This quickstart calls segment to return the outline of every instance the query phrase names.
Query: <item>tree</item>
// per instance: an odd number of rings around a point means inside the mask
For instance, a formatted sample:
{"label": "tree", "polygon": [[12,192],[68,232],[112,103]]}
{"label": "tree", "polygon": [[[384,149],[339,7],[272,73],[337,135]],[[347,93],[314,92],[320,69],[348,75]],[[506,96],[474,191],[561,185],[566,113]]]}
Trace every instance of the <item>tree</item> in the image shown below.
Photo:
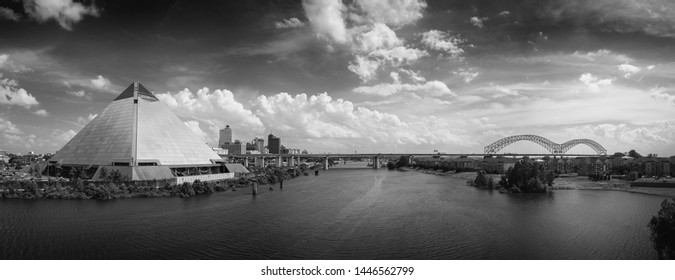
{"label": "tree", "polygon": [[628,156],[635,158],[639,158],[642,157],[640,154],[633,149],[628,152]]}
{"label": "tree", "polygon": [[651,230],[651,239],[660,259],[675,259],[675,199],[671,198],[671,202],[666,199],[661,203],[661,208],[658,213],[658,217],[654,215],[648,224]]}
{"label": "tree", "polygon": [[107,169],[105,167],[101,167],[100,171],[99,172],[99,180],[107,181],[108,173]]}
{"label": "tree", "polygon": [[482,187],[487,187],[488,183],[487,176],[486,178],[485,173],[482,169],[477,172],[477,176],[474,181],[474,186],[484,188]]}
{"label": "tree", "polygon": [[616,152],[615,152],[613,156],[616,157],[622,157],[626,155],[626,153]]}

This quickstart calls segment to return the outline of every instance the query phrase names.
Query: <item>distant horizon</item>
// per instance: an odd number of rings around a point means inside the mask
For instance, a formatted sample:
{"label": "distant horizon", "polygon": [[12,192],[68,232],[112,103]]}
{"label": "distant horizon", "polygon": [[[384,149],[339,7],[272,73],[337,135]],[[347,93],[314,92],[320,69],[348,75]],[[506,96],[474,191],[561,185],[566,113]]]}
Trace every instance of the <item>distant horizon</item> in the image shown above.
{"label": "distant horizon", "polygon": [[[91,4],[64,0],[47,7],[43,2],[26,0],[0,4],[0,23],[4,28],[0,41],[0,150],[16,153],[55,153],[134,81],[140,81],[210,147],[218,147],[218,131],[230,124],[234,138],[245,142],[274,133],[285,147],[324,153],[369,153],[386,151],[482,153],[483,147],[506,136],[525,134],[539,135],[559,144],[572,139],[592,139],[606,148],[608,155],[633,149],[645,156],[654,153],[667,158],[675,154],[675,48],[675,3],[667,0],[655,0],[639,3],[630,0],[570,1],[455,1],[425,0],[344,2],[340,0],[292,1],[138,3],[126,0]],[[546,151],[533,144],[521,143],[509,149]],[[573,151],[589,151],[584,147],[575,147]]]}

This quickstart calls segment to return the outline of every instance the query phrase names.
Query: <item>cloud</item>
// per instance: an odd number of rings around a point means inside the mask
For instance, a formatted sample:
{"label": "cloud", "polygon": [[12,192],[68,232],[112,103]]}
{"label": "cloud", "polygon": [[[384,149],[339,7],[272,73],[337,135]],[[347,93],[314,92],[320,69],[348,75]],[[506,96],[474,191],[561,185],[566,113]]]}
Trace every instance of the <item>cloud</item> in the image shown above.
{"label": "cloud", "polygon": [[389,96],[401,93],[408,93],[423,96],[432,96],[436,97],[443,96],[457,96],[447,86],[445,83],[438,81],[431,81],[421,84],[404,84],[396,82],[394,83],[383,83],[372,86],[361,86],[354,89],[353,91],[357,93],[380,96]]}
{"label": "cloud", "polygon": [[297,18],[293,17],[289,19],[284,19],[281,21],[274,22],[275,28],[280,29],[285,29],[296,28],[304,26],[304,23]]}
{"label": "cloud", "polygon": [[666,122],[659,122],[651,124],[637,125],[626,123],[620,123],[616,124],[610,123],[602,123],[571,127],[564,130],[569,134],[577,137],[582,136],[585,138],[601,138],[597,141],[610,150],[610,148],[622,151],[626,151],[637,147],[646,148],[665,148],[668,146],[673,146],[673,136],[675,136],[675,121],[668,121]]}
{"label": "cloud", "polygon": [[0,73],[0,104],[15,105],[27,108],[38,105],[39,103],[35,97],[24,89],[23,88],[19,88],[18,83],[14,80],[6,78],[3,79],[2,73]]}
{"label": "cloud", "polygon": [[358,28],[360,32],[354,36],[353,43],[351,49],[355,56],[354,60],[348,64],[348,70],[358,75],[364,83],[377,76],[377,70],[386,66],[398,67],[402,64],[413,62],[427,55],[425,51],[404,46],[404,41],[397,37],[396,33],[386,25],[381,23],[376,23],[371,26],[362,26]]}
{"label": "cloud", "polygon": [[422,37],[421,42],[430,48],[434,50],[447,52],[451,58],[460,58],[464,54],[464,50],[459,46],[466,41],[456,36],[452,36],[445,32],[437,30],[431,30],[426,32],[422,33]]}
{"label": "cloud", "polygon": [[39,116],[43,116],[44,117],[49,115],[49,114],[46,110],[42,109],[40,109],[34,112],[34,113]]}
{"label": "cloud", "polygon": [[345,8],[341,0],[317,0],[313,1],[307,0],[303,0],[303,7],[307,17],[314,31],[321,36],[325,36],[329,39],[341,44],[346,43],[348,40],[347,31],[342,14]]}
{"label": "cloud", "polygon": [[462,68],[457,71],[454,71],[452,72],[453,74],[461,76],[463,80],[465,83],[469,83],[478,77],[480,73],[478,72],[473,71],[470,69],[466,69]]}
{"label": "cloud", "polygon": [[74,24],[82,20],[86,15],[97,17],[99,16],[99,10],[94,6],[86,6],[80,3],[74,2],[71,0],[26,0],[24,3],[24,7],[29,16],[39,22],[45,22],[51,19],[57,21],[62,28],[71,31]]}
{"label": "cloud", "polygon": [[0,116],[0,132],[4,134],[19,134],[23,133],[19,128],[10,121],[5,119]]}
{"label": "cloud", "polygon": [[91,96],[87,94],[84,90],[80,90],[76,91],[66,91],[67,94],[73,96],[77,97],[81,97],[86,98],[86,99],[91,100]]}
{"label": "cloud", "polygon": [[470,18],[470,23],[475,26],[479,28],[483,28],[484,24],[484,20],[485,21],[489,18],[485,17],[482,18],[476,17],[475,16]]}
{"label": "cloud", "polygon": [[366,142],[375,143],[378,151],[383,150],[386,146],[406,144],[417,144],[460,143],[461,139],[454,130],[449,128],[449,124],[443,120],[432,117],[424,117],[408,121],[403,121],[396,115],[354,106],[351,102],[341,99],[335,100],[326,93],[309,96],[305,94],[298,94],[294,96],[287,93],[280,93],[269,97],[263,96],[258,97],[256,113],[267,127],[272,127],[280,134],[302,139],[319,139],[324,142],[331,139],[352,148],[354,144]]}
{"label": "cloud", "polygon": [[87,124],[92,120],[98,116],[98,114],[90,114],[86,117],[81,117],[83,116],[78,117],[78,123],[83,124],[81,125],[85,125]]}
{"label": "cloud", "polygon": [[498,14],[501,16],[506,16],[510,15],[510,11],[506,10],[503,11]]}
{"label": "cloud", "polygon": [[632,75],[637,73],[641,71],[641,68],[638,67],[627,63],[626,63],[619,65],[617,68],[621,71],[625,73],[624,77],[627,78],[628,78]]}
{"label": "cloud", "polygon": [[51,134],[51,138],[57,140],[52,144],[55,146],[60,148],[61,147],[71,140],[71,139],[78,133],[71,129],[69,130],[64,130],[54,129]]}
{"label": "cloud", "polygon": [[423,11],[427,6],[426,1],[410,0],[382,1],[360,0],[355,2],[369,21],[383,23],[395,27],[399,27],[414,23],[423,16]]}
{"label": "cloud", "polygon": [[107,89],[111,84],[111,82],[106,78],[101,75],[97,75],[99,76],[95,79],[92,79],[90,80],[92,85],[96,88],[101,89]]}
{"label": "cloud", "polygon": [[0,19],[5,19],[13,21],[19,21],[19,15],[17,14],[11,9],[3,7],[0,7]]}
{"label": "cloud", "polygon": [[[673,95],[665,91],[669,91],[670,90],[662,87],[656,87],[650,90],[650,96],[655,99],[660,100],[662,100],[666,102],[670,105],[675,106],[675,95]],[[674,89],[669,89],[672,90]]]}
{"label": "cloud", "polygon": [[220,89],[212,91],[205,87],[194,93],[188,89],[182,90],[174,94],[170,93],[156,94],[156,97],[159,99],[186,122],[193,121],[198,121],[210,129],[206,133],[210,136],[204,140],[213,143],[217,143],[217,138],[218,128],[222,128],[229,124],[237,129],[242,139],[251,138],[264,131],[264,126],[260,119],[250,110],[245,108],[243,104],[237,101],[231,91],[224,89]]}
{"label": "cloud", "polygon": [[376,72],[380,65],[379,61],[371,60],[364,56],[356,56],[354,61],[348,65],[348,70],[358,75],[358,76],[364,83],[372,79],[376,76]]}
{"label": "cloud", "polygon": [[422,10],[426,7],[426,3],[422,1],[405,0],[395,1],[366,1],[358,2],[347,7],[340,1],[319,0],[321,1],[303,1],[303,7],[310,24],[317,35],[321,38],[326,39],[329,44],[333,43],[337,45],[338,49],[346,51],[354,57],[347,65],[347,69],[354,73],[364,82],[368,81],[377,77],[377,72],[381,69],[386,71],[385,67],[398,67],[404,64],[410,64],[427,55],[426,51],[408,46],[404,40],[400,39],[390,25],[397,28],[414,22],[422,17]]}
{"label": "cloud", "polygon": [[32,69],[23,65],[17,63],[11,60],[10,61],[10,56],[7,54],[0,54],[0,70],[5,69],[13,73],[22,73],[34,71]]}
{"label": "cloud", "polygon": [[208,134],[201,129],[198,121],[191,120],[189,121],[185,121],[184,124],[196,135],[201,139],[206,142],[209,142],[206,140],[210,138],[209,137]]}
{"label": "cloud", "polygon": [[599,92],[601,87],[608,86],[612,85],[613,79],[600,79],[599,77],[595,76],[590,73],[584,73],[579,77],[579,81],[580,81],[587,86],[587,88],[590,92],[597,93]]}
{"label": "cloud", "polygon": [[659,37],[675,37],[675,2],[668,0],[648,0],[644,1],[624,0],[598,0],[594,1],[576,0],[568,1],[544,1],[542,5],[534,5],[534,16],[549,23],[556,23],[581,27],[586,29],[602,31],[611,31],[625,33],[640,32]]}

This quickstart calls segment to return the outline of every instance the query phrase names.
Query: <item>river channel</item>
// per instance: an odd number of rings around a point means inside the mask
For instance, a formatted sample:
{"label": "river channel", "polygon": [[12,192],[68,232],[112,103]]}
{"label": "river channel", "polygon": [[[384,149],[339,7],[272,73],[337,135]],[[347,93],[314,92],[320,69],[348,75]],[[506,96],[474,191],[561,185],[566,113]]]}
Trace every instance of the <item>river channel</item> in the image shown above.
{"label": "river channel", "polygon": [[286,181],[283,189],[266,190],[254,198],[246,189],[187,198],[122,199],[110,201],[80,200],[0,200],[0,258],[5,259],[656,259],[656,253],[651,244],[647,225],[651,216],[657,213],[663,197],[614,191],[561,190],[546,194],[505,194],[468,187],[463,180],[411,171],[406,172],[357,168],[337,168]]}

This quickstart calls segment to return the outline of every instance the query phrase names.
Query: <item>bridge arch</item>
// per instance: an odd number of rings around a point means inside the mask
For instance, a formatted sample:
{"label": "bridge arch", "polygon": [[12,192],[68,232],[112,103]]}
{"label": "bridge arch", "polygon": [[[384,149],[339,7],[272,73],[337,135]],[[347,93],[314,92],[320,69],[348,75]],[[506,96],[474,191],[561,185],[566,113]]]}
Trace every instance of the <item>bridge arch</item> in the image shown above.
{"label": "bridge arch", "polygon": [[596,142],[589,139],[574,139],[561,144],[556,143],[546,138],[536,135],[515,135],[513,136],[509,136],[498,140],[484,148],[485,154],[494,154],[507,146],[519,141],[529,141],[537,144],[543,147],[553,154],[563,154],[570,150],[573,147],[580,144],[586,145],[593,149],[596,153],[604,155],[607,153],[606,149]]}

